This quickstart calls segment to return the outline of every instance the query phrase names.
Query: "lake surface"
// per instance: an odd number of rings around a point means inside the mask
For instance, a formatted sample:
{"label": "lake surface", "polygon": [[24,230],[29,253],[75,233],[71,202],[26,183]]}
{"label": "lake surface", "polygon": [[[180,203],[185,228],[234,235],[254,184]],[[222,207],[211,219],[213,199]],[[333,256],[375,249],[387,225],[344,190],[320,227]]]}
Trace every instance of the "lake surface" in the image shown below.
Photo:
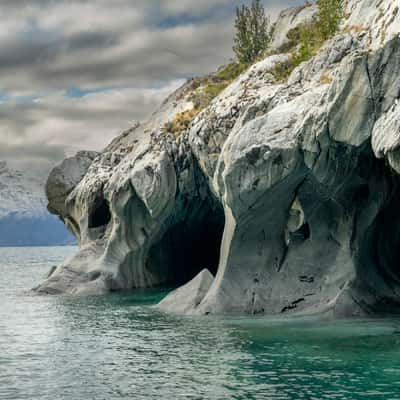
{"label": "lake surface", "polygon": [[165,295],[165,290],[151,290],[97,297],[44,296],[34,295],[27,290],[39,282],[51,267],[73,253],[75,248],[0,248],[0,399],[37,400],[190,399],[377,399],[400,399],[400,320],[365,320],[333,323],[302,320],[283,321],[278,319],[258,318],[175,317],[162,314],[149,307]]}

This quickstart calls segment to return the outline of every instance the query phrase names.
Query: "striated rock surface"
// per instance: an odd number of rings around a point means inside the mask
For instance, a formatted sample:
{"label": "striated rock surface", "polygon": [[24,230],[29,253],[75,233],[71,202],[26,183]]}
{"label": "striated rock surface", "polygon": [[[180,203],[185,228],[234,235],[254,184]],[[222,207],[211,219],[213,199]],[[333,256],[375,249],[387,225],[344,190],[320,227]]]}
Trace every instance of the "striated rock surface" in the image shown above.
{"label": "striated rock surface", "polygon": [[[400,198],[399,112],[400,82],[400,0],[347,0],[345,18],[338,34],[324,45],[317,55],[294,70],[286,82],[277,82],[272,72],[275,66],[288,58],[287,54],[273,55],[251,67],[228,87],[178,136],[170,135],[164,127],[179,114],[192,108],[193,91],[201,91],[201,84],[191,81],[167,99],[151,119],[124,133],[92,161],[83,177],[57,173],[48,183],[49,209],[58,214],[72,229],[82,246],[79,255],[58,268],[36,290],[49,293],[102,293],[107,291],[168,284],[188,284],[169,295],[159,307],[168,311],[197,314],[236,313],[266,314],[323,313],[338,317],[400,311],[400,238],[398,202]],[[275,38],[285,38],[287,25],[278,20]],[[290,12],[281,14],[287,19]]]}

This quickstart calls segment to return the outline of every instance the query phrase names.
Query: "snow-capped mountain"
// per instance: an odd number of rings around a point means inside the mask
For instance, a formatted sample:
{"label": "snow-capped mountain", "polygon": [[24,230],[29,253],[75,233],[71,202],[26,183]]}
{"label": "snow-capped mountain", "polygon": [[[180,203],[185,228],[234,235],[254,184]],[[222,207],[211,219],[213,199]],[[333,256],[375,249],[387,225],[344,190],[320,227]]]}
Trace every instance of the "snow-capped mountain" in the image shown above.
{"label": "snow-capped mountain", "polygon": [[48,213],[46,207],[47,202],[44,191],[44,178],[40,177],[30,176],[19,171],[11,170],[5,161],[0,161],[0,219],[12,215],[23,217],[46,217]]}
{"label": "snow-capped mountain", "polygon": [[73,239],[59,220],[47,211],[47,200],[45,194],[44,187],[46,178],[41,176],[37,176],[32,173],[17,171],[8,167],[6,161],[0,161],[0,246],[45,245],[51,245],[68,244],[73,243]]}

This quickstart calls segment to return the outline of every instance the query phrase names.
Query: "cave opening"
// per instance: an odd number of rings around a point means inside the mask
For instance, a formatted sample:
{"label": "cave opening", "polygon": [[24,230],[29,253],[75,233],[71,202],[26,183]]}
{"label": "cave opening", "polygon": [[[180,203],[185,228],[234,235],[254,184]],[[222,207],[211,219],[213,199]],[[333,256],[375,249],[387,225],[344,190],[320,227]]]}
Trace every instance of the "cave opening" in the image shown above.
{"label": "cave opening", "polygon": [[111,218],[111,214],[109,205],[108,201],[101,197],[97,197],[94,202],[91,212],[89,214],[89,218],[88,225],[89,229],[98,228],[106,226],[110,222]]}
{"label": "cave opening", "polygon": [[371,179],[372,185],[368,190],[364,188],[365,195],[369,195],[368,201],[362,206],[368,205],[370,212],[359,213],[357,219],[359,227],[365,226],[371,212],[378,211],[365,231],[360,230],[356,232],[358,246],[356,247],[357,251],[358,287],[363,291],[373,294],[373,301],[369,304],[372,312],[392,314],[398,315],[400,311],[400,218],[398,206],[400,198],[400,179],[389,171],[379,162],[379,175]]}
{"label": "cave opening", "polygon": [[372,258],[381,276],[391,287],[395,286],[400,287],[400,235],[398,211],[398,203],[399,195],[394,199],[392,200],[388,206],[379,213],[372,228],[372,235],[370,235],[370,248],[372,252]]}
{"label": "cave opening", "polygon": [[222,207],[208,201],[200,207],[190,211],[185,219],[171,226],[164,234],[161,240],[152,247],[150,251],[146,268],[154,275],[159,277],[159,281],[163,284],[178,286],[185,284],[192,279],[204,269],[207,269],[215,276],[217,272],[219,263],[220,251],[225,222],[224,213]]}

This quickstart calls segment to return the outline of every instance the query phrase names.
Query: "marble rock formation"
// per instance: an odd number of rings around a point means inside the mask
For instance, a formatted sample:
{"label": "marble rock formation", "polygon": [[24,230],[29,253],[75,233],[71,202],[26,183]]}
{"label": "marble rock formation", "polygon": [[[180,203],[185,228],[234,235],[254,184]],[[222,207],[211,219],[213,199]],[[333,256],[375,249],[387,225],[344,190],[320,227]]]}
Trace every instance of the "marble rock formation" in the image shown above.
{"label": "marble rock formation", "polygon": [[[52,172],[48,184],[49,209],[60,216],[79,240],[80,249],[77,255],[60,266],[36,290],[47,293],[95,293],[167,284],[184,285],[166,298],[158,307],[168,311],[195,314],[239,313],[260,314],[325,314],[340,317],[400,311],[400,213],[397,208],[400,197],[400,35],[400,0],[346,0],[344,20],[337,35],[328,41],[315,56],[295,69],[286,82],[274,79],[273,67],[289,58],[287,54],[275,54],[252,66],[229,86],[178,135],[170,134],[164,127],[178,115],[193,108],[192,93],[201,89],[201,84],[191,81],[169,97],[148,121],[137,125],[117,138],[100,154],[84,163],[75,160],[79,173],[71,174]],[[286,21],[307,20],[315,9],[292,9],[282,14],[275,31],[276,53],[287,36]],[[54,171],[68,170],[62,166]]]}

